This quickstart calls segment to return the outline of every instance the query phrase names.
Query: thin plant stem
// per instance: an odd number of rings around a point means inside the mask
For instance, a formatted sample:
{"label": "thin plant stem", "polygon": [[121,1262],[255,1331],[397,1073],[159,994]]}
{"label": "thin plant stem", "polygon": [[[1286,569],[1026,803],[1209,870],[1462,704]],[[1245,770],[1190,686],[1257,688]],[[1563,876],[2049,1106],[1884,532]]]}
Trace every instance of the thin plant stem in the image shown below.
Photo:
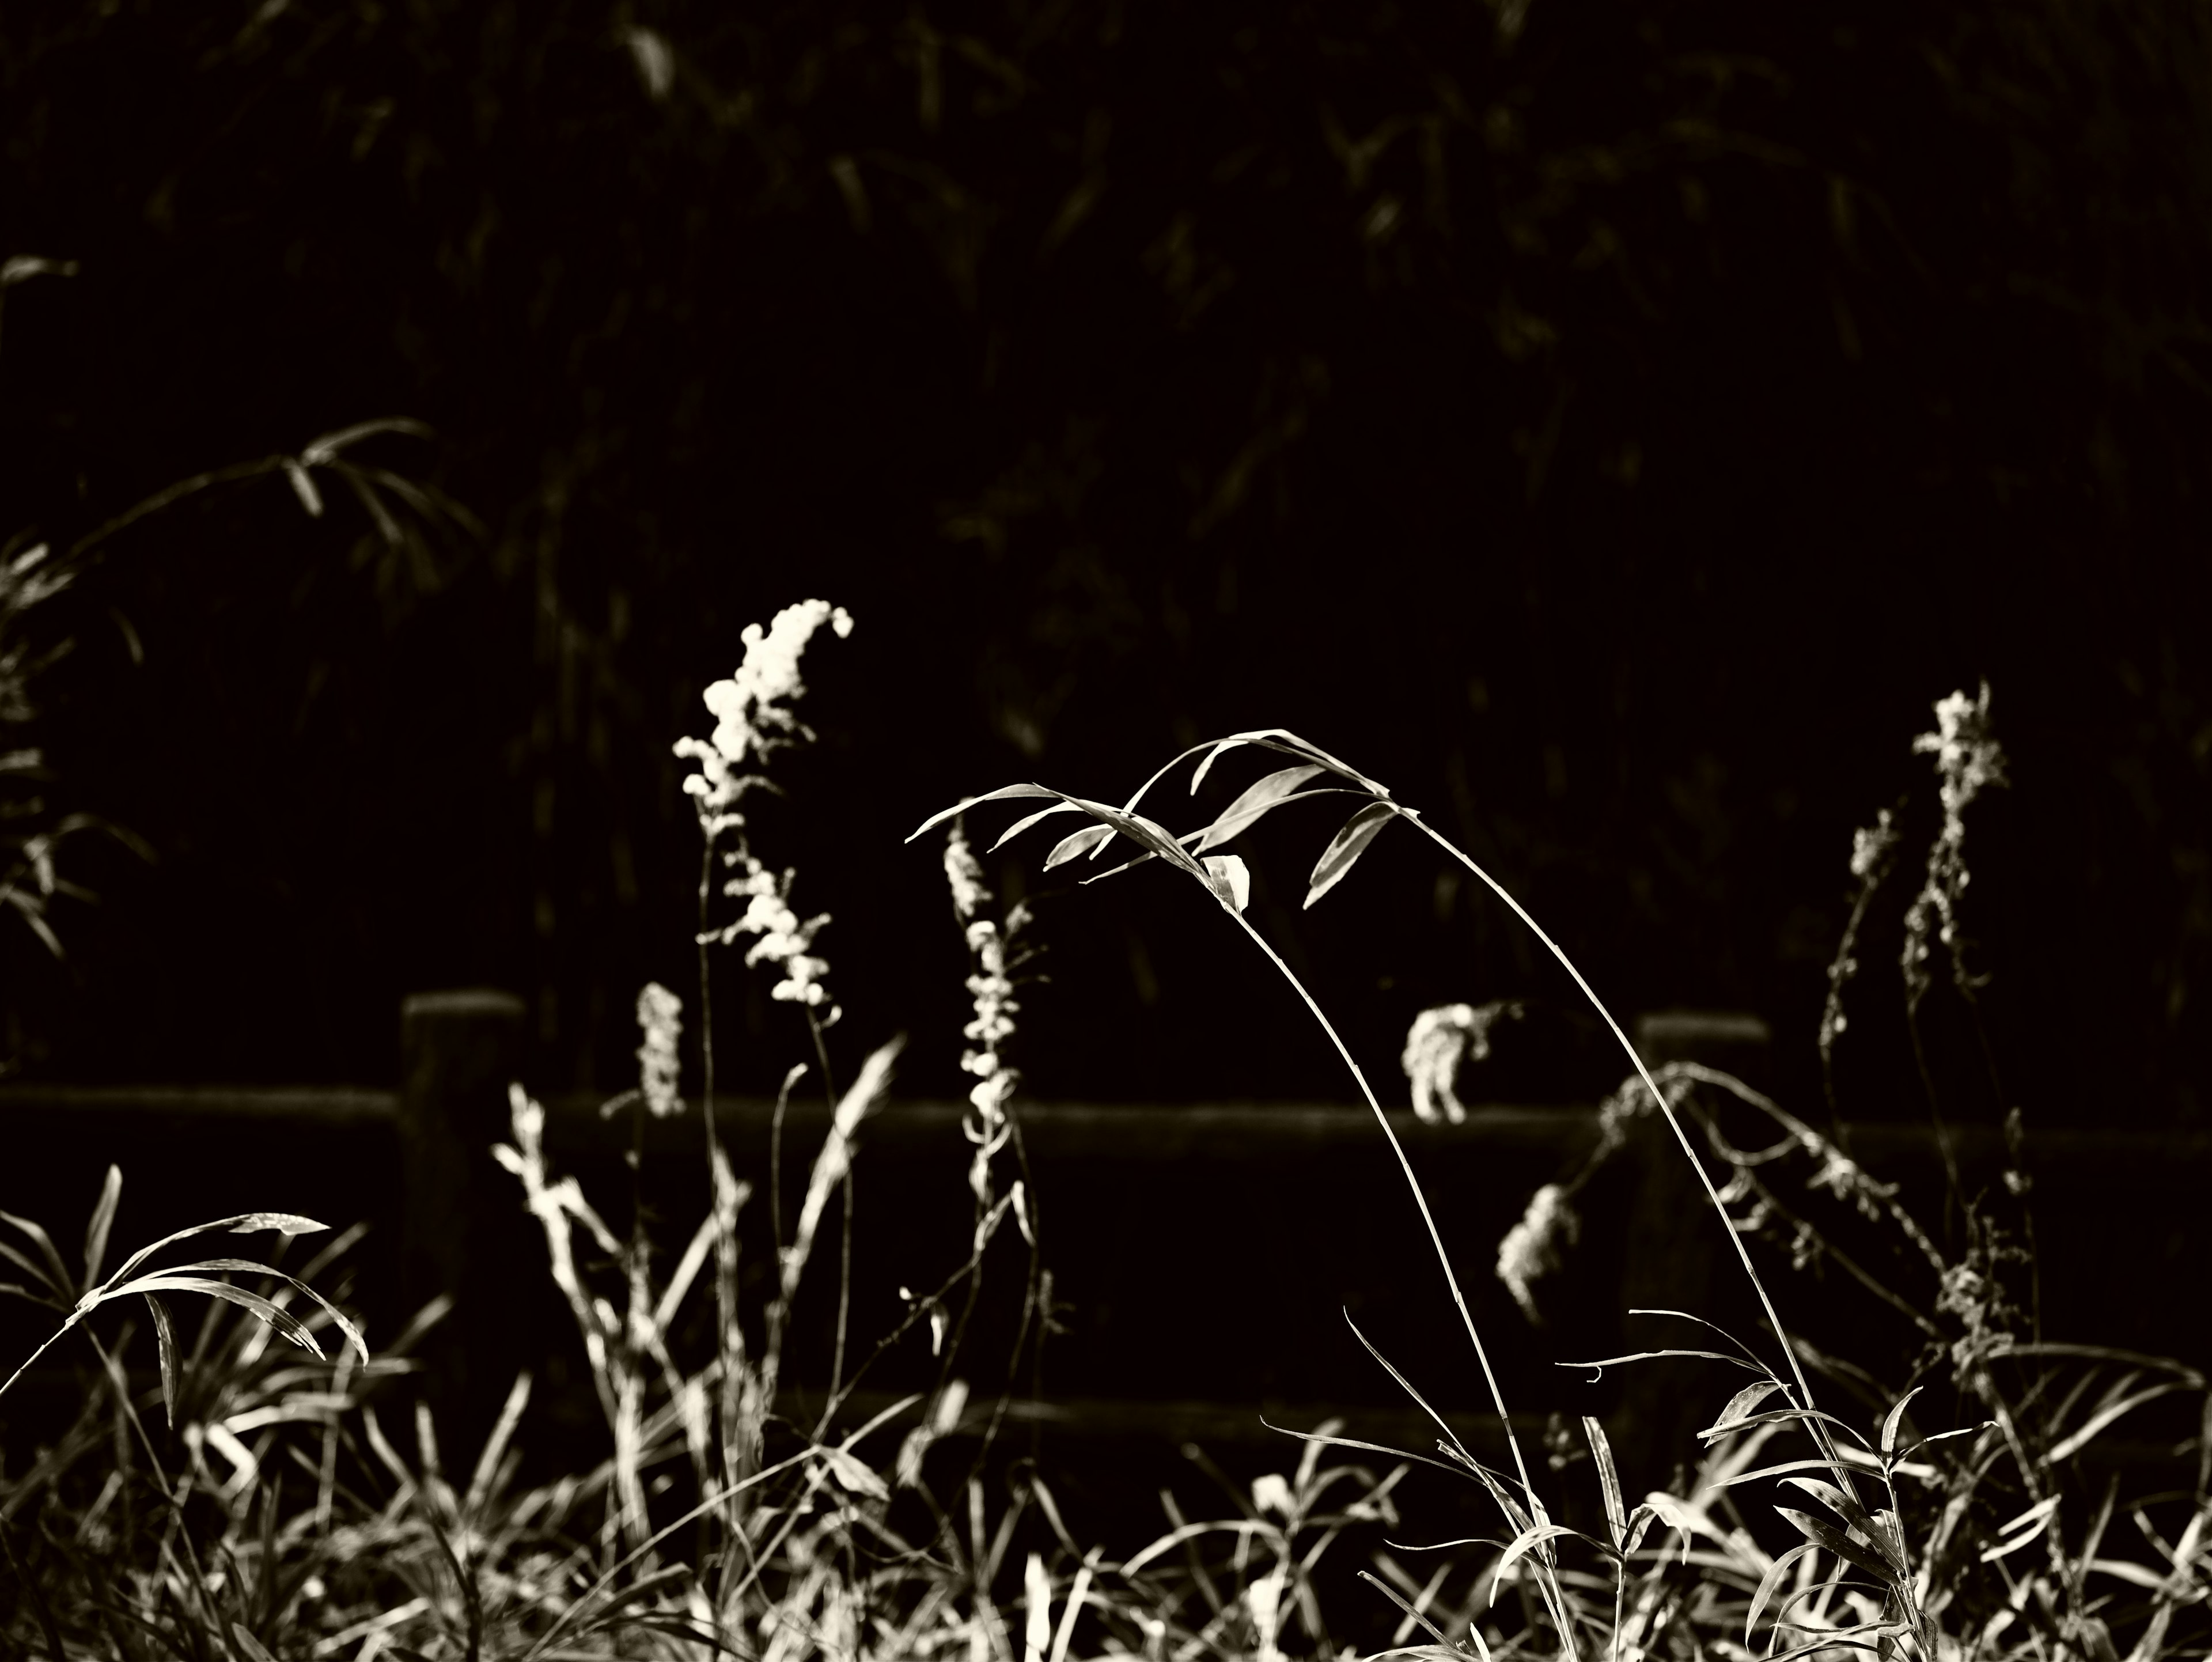
{"label": "thin plant stem", "polygon": [[1421,1185],[1400,1140],[1363,1072],[1337,1031],[1307,989],[1267,941],[1234,908],[1224,907],[1295,989],[1327,1034],[1355,1080],[1396,1157],[1413,1194],[1455,1304],[1468,1334],[1504,1429],[1523,1489],[1534,1501],[1535,1492],[1500,1388]]}
{"label": "thin plant stem", "polygon": [[[1805,1409],[1815,1407],[1814,1397],[1794,1345],[1749,1255],[1741,1233],[1736,1230],[1703,1161],[1699,1159],[1674,1107],[1613,1015],[1565,952],[1520,904],[1484,868],[1416,814],[1400,809],[1402,815],[1489,887],[1542,943],[1571,977],[1613,1035],[1652,1096],[1724,1227],[1771,1329],[1781,1345]],[[1830,1439],[1818,1421],[1807,1421],[1824,1453],[1834,1458]],[[1852,1485],[1848,1471],[1840,1474],[1847,1488]]]}

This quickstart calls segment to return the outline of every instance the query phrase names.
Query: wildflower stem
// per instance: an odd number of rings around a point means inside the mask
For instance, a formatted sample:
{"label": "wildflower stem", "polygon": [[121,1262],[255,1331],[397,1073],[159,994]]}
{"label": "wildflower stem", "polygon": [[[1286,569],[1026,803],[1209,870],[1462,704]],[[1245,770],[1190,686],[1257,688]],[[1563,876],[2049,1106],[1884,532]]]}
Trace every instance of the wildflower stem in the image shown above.
{"label": "wildflower stem", "polygon": [[1453,1298],[1471,1340],[1510,1447],[1522,1488],[1533,1501],[1534,1492],[1520,1446],[1493,1371],[1422,1188],[1405,1150],[1363,1072],[1337,1031],[1303,983],[1262,935],[1234,907],[1223,906],[1295,989],[1330,1039],[1353,1076],[1398,1160],[1422,1217]]}
{"label": "wildflower stem", "polygon": [[[1801,1361],[1769,1294],[1703,1163],[1698,1156],[1674,1109],[1610,1012],[1567,955],[1534,919],[1484,868],[1428,825],[1419,814],[1401,810],[1403,816],[1483,882],[1537,937],[1567,972],[1615,1038],[1655,1100],[1723,1224],[1784,1352],[1804,1408],[1814,1408],[1814,1399]],[[1816,1420],[1808,1422],[1824,1452],[1833,1458],[1826,1432]]]}

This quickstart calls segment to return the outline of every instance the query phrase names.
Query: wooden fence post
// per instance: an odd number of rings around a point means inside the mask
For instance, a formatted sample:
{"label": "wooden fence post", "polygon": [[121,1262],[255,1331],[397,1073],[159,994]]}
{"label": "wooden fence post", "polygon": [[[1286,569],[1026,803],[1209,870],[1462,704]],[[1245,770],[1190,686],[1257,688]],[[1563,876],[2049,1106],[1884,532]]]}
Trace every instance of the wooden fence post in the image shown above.
{"label": "wooden fence post", "polygon": [[493,1144],[511,1139],[507,1088],[519,1076],[524,1045],[524,1003],[513,994],[490,989],[419,993],[404,998],[401,1013],[401,1082],[398,1123],[400,1176],[400,1283],[408,1315],[441,1294],[453,1298],[455,1306],[421,1349],[428,1371],[423,1391],[464,1447],[472,1446],[489,1428],[524,1354],[523,1306],[514,1276],[530,1273],[528,1227],[518,1184],[490,1156]]}
{"label": "wooden fence post", "polygon": [[[1635,1190],[1630,1209],[1622,1282],[1622,1308],[1679,1310],[1718,1324],[1765,1354],[1772,1352],[1771,1336],[1753,1324],[1758,1314],[1709,1197],[1664,1119],[1655,1111],[1635,1121],[1626,1153],[1635,1163]],[[1677,1464],[1693,1470],[1702,1452],[1694,1435],[1748,1377],[1711,1363],[1669,1361],[1635,1364],[1628,1370],[1621,1404],[1620,1456],[1633,1481],[1650,1488],[1667,1486]],[[1740,1013],[1674,1011],[1639,1016],[1633,1027],[1636,1046],[1647,1068],[1689,1060],[1736,1075],[1755,1087],[1764,1087],[1771,1034],[1759,1018]],[[1714,1336],[1678,1319],[1639,1318],[1627,1328],[1627,1349],[1715,1348]],[[1714,1183],[1723,1184],[1730,1175],[1706,1152],[1695,1126],[1685,1124]]]}

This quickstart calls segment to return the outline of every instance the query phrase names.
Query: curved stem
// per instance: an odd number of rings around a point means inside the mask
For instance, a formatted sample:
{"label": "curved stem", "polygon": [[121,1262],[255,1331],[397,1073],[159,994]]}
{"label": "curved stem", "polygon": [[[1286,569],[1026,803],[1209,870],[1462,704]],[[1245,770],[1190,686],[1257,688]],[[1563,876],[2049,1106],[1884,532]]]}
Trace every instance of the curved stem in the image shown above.
{"label": "curved stem", "polygon": [[[1804,1408],[1814,1407],[1814,1400],[1803,1367],[1769,1294],[1702,1160],[1698,1156],[1677,1114],[1615,1019],[1566,954],[1514,897],[1480,864],[1428,825],[1419,814],[1401,808],[1399,813],[1482,881],[1539,939],[1573,980],[1615,1038],[1654,1099],[1727,1232],[1769,1324],[1783,1349]],[[1808,1422],[1826,1453],[1829,1439],[1817,1421]],[[1851,1483],[1849,1472],[1842,1473],[1846,1487]]]}
{"label": "curved stem", "polygon": [[61,1327],[46,1339],[15,1371],[4,1383],[0,1383],[0,1397],[3,1395],[43,1354],[76,1324],[78,1318],[77,1314],[72,1313]]}
{"label": "curved stem", "polygon": [[1272,947],[1241,913],[1224,904],[1224,908],[1290,982],[1327,1034],[1353,1076],[1398,1160],[1415,1200],[1456,1306],[1462,1318],[1502,1424],[1524,1491],[1534,1500],[1535,1492],[1498,1382],[1422,1188],[1401,1143],[1362,1071],[1337,1031],[1307,989]]}

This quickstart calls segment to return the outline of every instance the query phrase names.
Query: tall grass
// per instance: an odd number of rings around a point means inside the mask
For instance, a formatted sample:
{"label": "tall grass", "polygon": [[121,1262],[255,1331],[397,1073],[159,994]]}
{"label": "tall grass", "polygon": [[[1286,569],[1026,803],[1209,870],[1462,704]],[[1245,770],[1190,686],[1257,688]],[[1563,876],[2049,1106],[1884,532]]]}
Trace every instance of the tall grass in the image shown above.
{"label": "tall grass", "polygon": [[[1387,1632],[1389,1650],[1438,1657],[1787,1659],[1814,1654],[2138,1661],[2201,1653],[2212,1451],[2205,1379],[2179,1365],[2023,1334],[2010,1285],[2023,1239],[1978,1196],[1958,1196],[1954,1246],[1826,1135],[1737,1080],[1689,1062],[1634,1070],[1604,1109],[1595,1169],[1642,1116],[1661,1116],[1694,1166],[1769,1326],[1751,1342],[1712,1329],[1688,1355],[1748,1376],[1717,1406],[1686,1482],[1638,1499],[1625,1492],[1603,1426],[1582,1422],[1595,1495],[1546,1495],[1528,1458],[1420,1178],[1334,1025],[1245,916],[1249,873],[1225,844],[1266,814],[1316,795],[1352,799],[1309,880],[1309,906],[1334,889],[1394,819],[1449,844],[1374,780],[1280,729],[1199,747],[1194,794],[1222,757],[1246,749],[1288,757],[1195,831],[1176,836],[1139,809],[1164,770],[1121,807],[1018,784],[947,811],[944,870],[969,959],[968,1074],[967,1248],[872,1342],[849,1334],[854,1160],[885,1099],[901,1040],[882,1038],[839,1086],[823,916],[802,914],[799,874],[766,864],[746,817],[779,748],[802,742],[800,654],[836,609],[811,601],[747,634],[745,664],[708,693],[717,733],[684,744],[702,834],[694,1093],[686,1098],[684,1001],[657,985],[640,995],[639,1084],[605,1105],[631,1118],[628,1228],[549,1156],[544,1110],[518,1085],[501,1149],[577,1330],[605,1440],[592,1468],[524,1489],[519,1443],[534,1385],[521,1375],[484,1446],[455,1464],[428,1408],[404,1401],[411,1345],[430,1322],[468,1318],[434,1306],[373,1360],[349,1312],[345,1237],[299,1271],[228,1258],[159,1269],[161,1241],[101,1279],[121,1179],[104,1190],[78,1274],[28,1220],[0,1251],[94,1355],[82,1414],[58,1441],[0,1486],[0,1525],[16,1591],[3,1633],[20,1653],[62,1659],[398,1659],[956,1657],[975,1662],[1342,1657],[1350,1632]],[[1034,1465],[987,1458],[1053,1303],[1041,1211],[1023,1150],[1017,1070],[1024,916],[995,907],[963,818],[983,802],[1044,800],[1005,837],[1057,815],[1085,819],[1043,863],[1100,859],[1117,838],[1189,877],[1285,978],[1335,1045],[1395,1151],[1510,1444],[1511,1471],[1492,1470],[1402,1376],[1439,1433],[1434,1453],[1379,1447],[1334,1422],[1305,1433],[1295,1469],[1228,1491],[1223,1516],[1190,1518],[1168,1495],[1166,1532],[1122,1557],[1082,1542]],[[715,1126],[711,1012],[715,953],[738,943],[795,1014],[765,1196],[739,1178]],[[1784,1329],[1763,1240],[1865,1284],[1925,1342],[1908,1378],[1884,1382]],[[2093,1464],[2112,1428],[2197,1405],[2194,1484],[2124,1506]],[[647,1120],[698,1114],[704,1221],[664,1257],[642,1199]],[[1423,1467],[1475,1484],[1501,1522],[1485,1539],[1397,1545],[1404,1480]],[[799,1300],[835,1296],[826,1399],[802,1415],[788,1386]],[[792,1196],[780,1184],[786,1104],[802,1087],[823,1091],[830,1129]],[[932,1385],[855,1422],[854,1394],[893,1348],[929,1348]],[[1011,1355],[969,1352],[986,1280],[1019,1307]],[[1351,1611],[1323,1609],[1322,1567],[1362,1554],[1375,1600]],[[1901,1247],[1919,1285],[1816,1214],[1815,1202]],[[156,1367],[133,1373],[126,1305],[145,1296]],[[210,1296],[189,1348],[159,1299],[181,1290]],[[767,1211],[767,1273],[745,1275],[746,1208]],[[1928,885],[1956,910],[1964,864],[1931,861]],[[1553,1218],[1584,1193],[1589,1171],[1551,1188]],[[305,1230],[307,1221],[256,1215],[212,1226]],[[1844,1411],[1814,1402],[1818,1373]]]}

